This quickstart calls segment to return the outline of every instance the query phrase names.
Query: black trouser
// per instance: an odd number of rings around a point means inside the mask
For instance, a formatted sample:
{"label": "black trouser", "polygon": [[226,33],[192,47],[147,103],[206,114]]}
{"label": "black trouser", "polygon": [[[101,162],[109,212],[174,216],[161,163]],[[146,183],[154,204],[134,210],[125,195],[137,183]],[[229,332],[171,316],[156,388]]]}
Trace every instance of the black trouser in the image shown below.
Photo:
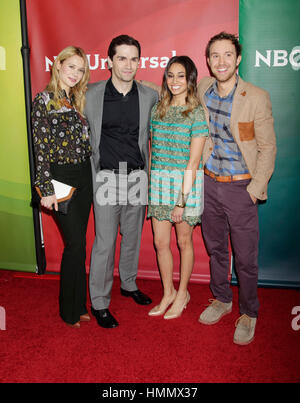
{"label": "black trouser", "polygon": [[65,245],[61,262],[59,303],[60,311],[60,315],[65,322],[73,324],[79,321],[81,315],[87,313],[86,304],[87,293],[86,274],[86,232],[92,200],[92,178],[90,160],[83,162],[84,163],[64,165],[51,164],[51,173],[54,179],[73,186],[77,188],[76,194],[70,204],[67,215],[59,212],[55,212],[55,216],[58,222],[63,235]]}

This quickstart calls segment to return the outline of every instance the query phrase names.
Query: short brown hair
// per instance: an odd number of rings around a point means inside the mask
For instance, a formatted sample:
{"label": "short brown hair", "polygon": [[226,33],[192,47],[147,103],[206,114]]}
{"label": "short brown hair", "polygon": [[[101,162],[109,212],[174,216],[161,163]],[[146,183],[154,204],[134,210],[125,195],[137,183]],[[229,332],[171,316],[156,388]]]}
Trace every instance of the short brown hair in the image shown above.
{"label": "short brown hair", "polygon": [[230,40],[235,47],[236,51],[236,55],[237,57],[241,55],[242,51],[242,46],[239,42],[238,37],[233,34],[231,34],[223,31],[218,34],[212,37],[207,44],[205,52],[206,58],[209,58],[210,54],[210,49],[212,44],[217,41],[222,40]]}

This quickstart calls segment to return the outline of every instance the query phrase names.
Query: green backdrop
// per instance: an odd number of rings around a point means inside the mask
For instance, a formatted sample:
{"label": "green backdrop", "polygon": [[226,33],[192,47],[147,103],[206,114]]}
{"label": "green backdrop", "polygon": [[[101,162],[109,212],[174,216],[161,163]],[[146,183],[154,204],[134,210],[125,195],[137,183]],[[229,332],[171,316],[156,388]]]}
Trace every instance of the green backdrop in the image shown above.
{"label": "green backdrop", "polygon": [[295,49],[300,48],[300,30],[299,26],[300,6],[300,0],[239,0],[239,32],[240,40],[243,46],[243,57],[240,67],[240,73],[242,78],[268,90],[271,96],[278,150],[275,171],[269,186],[269,198],[267,202],[259,206],[260,227],[259,280],[259,285],[267,285],[300,287],[300,249],[299,245],[300,219],[299,209],[300,179],[300,160],[299,156],[300,144],[300,53]]}
{"label": "green backdrop", "polygon": [[32,209],[30,205],[30,184],[25,107],[23,74],[21,50],[21,27],[19,1],[15,0],[1,0],[0,27],[0,87],[1,91],[0,102],[1,129],[0,142],[0,264],[0,268],[34,272],[36,268],[36,261]]}

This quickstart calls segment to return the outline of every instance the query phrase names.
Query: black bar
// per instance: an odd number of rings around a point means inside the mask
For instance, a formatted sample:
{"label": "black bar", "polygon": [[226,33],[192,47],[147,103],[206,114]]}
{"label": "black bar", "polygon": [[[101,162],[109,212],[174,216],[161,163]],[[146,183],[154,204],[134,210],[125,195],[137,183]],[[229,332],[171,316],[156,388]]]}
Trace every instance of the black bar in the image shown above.
{"label": "black bar", "polygon": [[[33,190],[35,174],[35,168],[32,138],[31,116],[32,102],[30,67],[30,49],[28,39],[27,23],[26,0],[20,0],[21,29],[22,35],[22,46],[21,50],[23,62],[23,71],[24,79],[25,99],[26,115],[28,147],[29,158],[30,178],[32,197],[33,199]],[[32,203],[34,229],[37,270],[37,274],[44,274],[46,267],[46,261],[44,244],[42,234],[40,215],[40,208],[36,205]]]}

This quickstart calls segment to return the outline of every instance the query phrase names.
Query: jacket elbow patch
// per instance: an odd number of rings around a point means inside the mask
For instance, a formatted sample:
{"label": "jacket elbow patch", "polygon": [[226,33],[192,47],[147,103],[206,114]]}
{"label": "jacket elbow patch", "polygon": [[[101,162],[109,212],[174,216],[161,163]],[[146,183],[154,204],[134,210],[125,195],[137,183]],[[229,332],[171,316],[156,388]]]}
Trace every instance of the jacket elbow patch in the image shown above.
{"label": "jacket elbow patch", "polygon": [[255,137],[254,125],[254,121],[250,121],[252,122],[238,122],[239,134],[241,142],[242,141],[249,141],[254,139]]}

